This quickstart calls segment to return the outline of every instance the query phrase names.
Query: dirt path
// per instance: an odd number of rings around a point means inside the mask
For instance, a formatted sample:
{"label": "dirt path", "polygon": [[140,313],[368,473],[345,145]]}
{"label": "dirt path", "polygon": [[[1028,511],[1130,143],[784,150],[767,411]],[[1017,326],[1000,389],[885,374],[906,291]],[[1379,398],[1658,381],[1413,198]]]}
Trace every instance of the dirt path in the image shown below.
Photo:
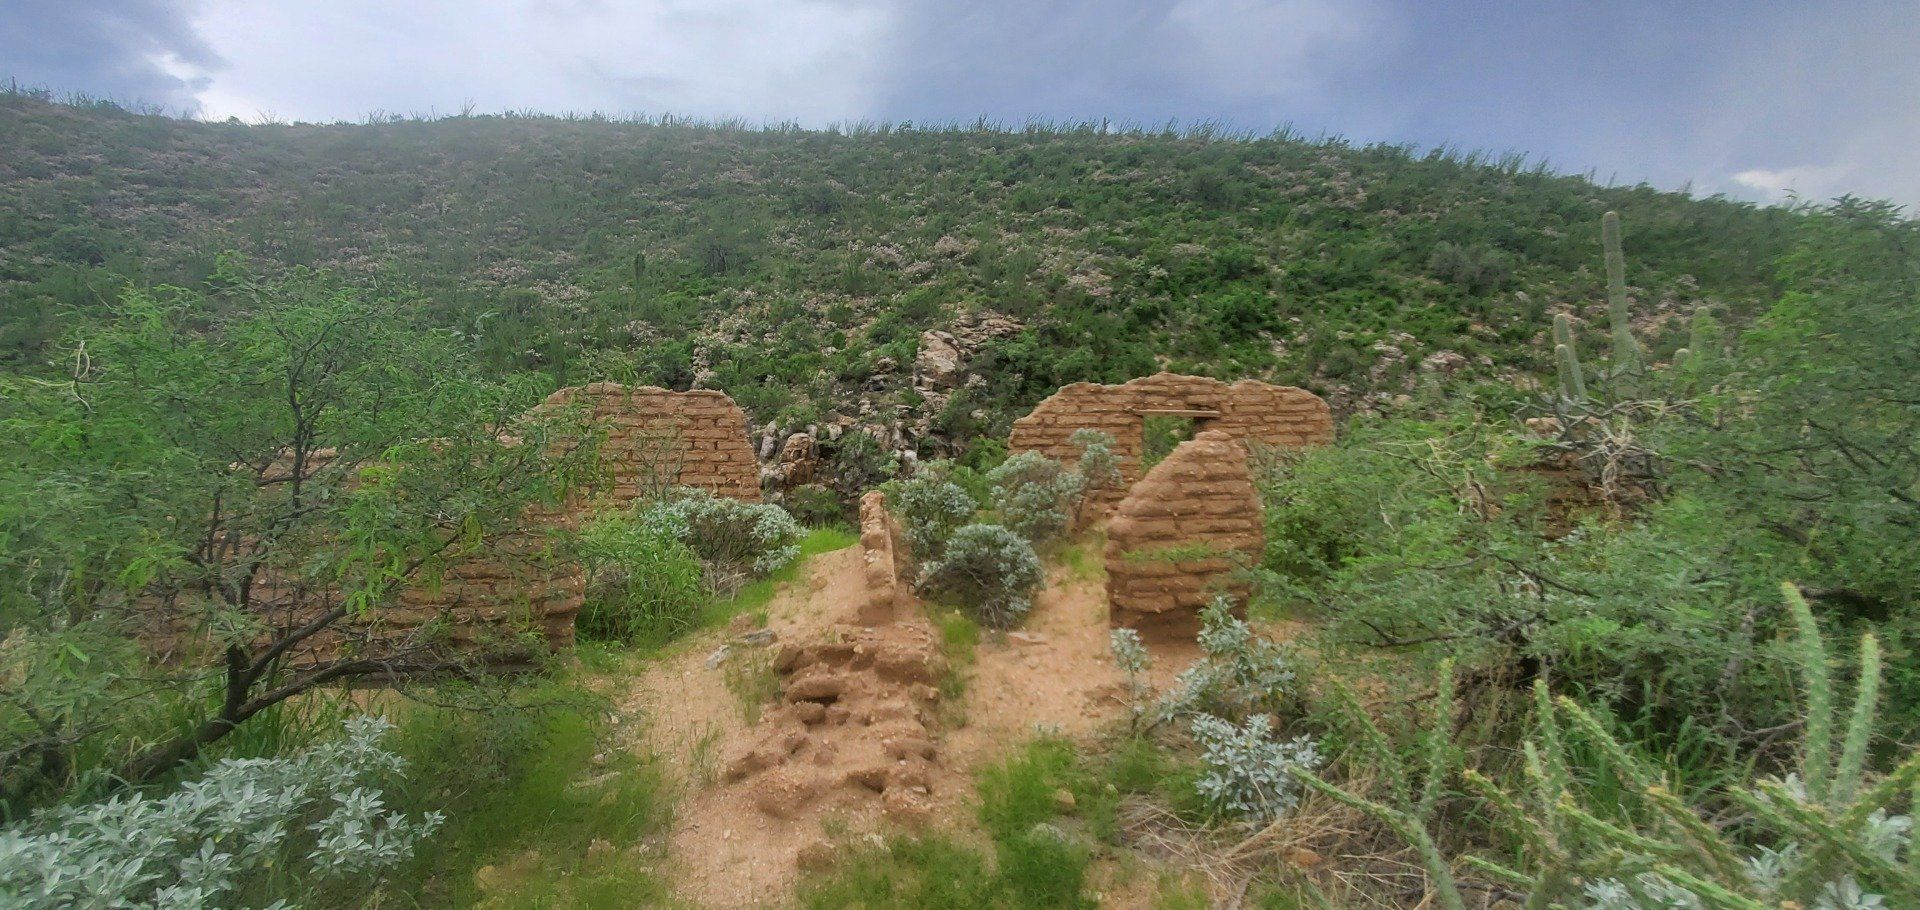
{"label": "dirt path", "polygon": [[[727,687],[728,664],[709,657],[741,630],[706,632],[657,661],[636,678],[620,706],[646,730],[641,747],[660,757],[680,782],[683,794],[668,844],[676,896],[708,910],[787,905],[803,866],[825,855],[830,832],[856,836],[899,824],[926,824],[972,836],[975,771],[1045,731],[1085,741],[1124,714],[1121,677],[1109,656],[1104,580],[1095,560],[1083,559],[1049,567],[1049,580],[1020,630],[984,637],[975,650],[959,711],[948,705],[937,713],[958,723],[944,726],[931,718],[932,687],[862,676],[868,688],[898,689],[863,699],[850,696],[837,707],[857,714],[845,725],[792,720],[806,704],[768,704],[762,724],[748,724],[741,699]],[[857,546],[813,557],[803,579],[777,592],[767,609],[767,624],[778,644],[759,648],[760,660],[770,662],[782,643],[837,642],[840,649],[930,647],[932,632],[916,610],[877,630],[840,623],[865,594],[861,553]],[[728,763],[778,737],[786,736],[776,771],[729,781]],[[923,723],[934,741],[924,761],[894,750],[901,723],[918,732]],[[911,777],[910,805],[896,805],[895,779],[878,786],[862,775],[901,775]],[[1156,668],[1169,678],[1191,655],[1156,654]],[[779,787],[805,787],[801,798],[770,812]],[[750,661],[756,648],[735,644],[734,651]]]}

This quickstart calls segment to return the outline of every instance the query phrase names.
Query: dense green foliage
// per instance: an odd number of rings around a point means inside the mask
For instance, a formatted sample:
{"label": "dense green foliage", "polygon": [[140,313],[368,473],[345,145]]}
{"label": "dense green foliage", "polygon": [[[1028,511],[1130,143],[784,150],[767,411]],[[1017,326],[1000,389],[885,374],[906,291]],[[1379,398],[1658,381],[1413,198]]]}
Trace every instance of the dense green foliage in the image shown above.
{"label": "dense green foliage", "polygon": [[[920,332],[973,312],[1011,315],[1024,328],[984,344],[971,366],[981,383],[956,394],[938,416],[930,455],[1005,436],[1009,420],[1066,382],[1123,380],[1164,368],[1232,379],[1252,375],[1324,390],[1368,379],[1376,342],[1393,341],[1414,365],[1429,351],[1459,351],[1479,372],[1550,371],[1552,351],[1534,344],[1550,305],[1576,303],[1605,325],[1597,221],[1607,208],[1622,213],[1631,289],[1660,310],[1708,300],[1744,314],[1771,295],[1768,265],[1786,246],[1795,217],[1787,212],[1640,188],[1605,188],[1501,158],[1292,138],[1067,128],[885,128],[836,131],[516,116],[383,121],[359,125],[207,124],[55,104],[16,93],[0,99],[0,356],[27,364],[69,324],[132,285],[203,283],[221,250],[236,249],[263,263],[316,266],[421,289],[421,318],[459,332],[494,371],[541,370],[561,384],[602,377],[725,389],[758,421],[802,422],[919,404],[909,379]],[[1678,338],[1647,338],[1655,357],[1676,348]]]}
{"label": "dense green foliage", "polygon": [[710,594],[702,561],[694,550],[663,529],[648,526],[629,513],[600,516],[582,531],[578,549],[588,574],[588,590],[576,624],[579,636],[632,644],[659,645],[694,627]]}
{"label": "dense green foliage", "polygon": [[338,906],[460,907],[482,905],[509,908],[582,907],[653,903],[665,898],[666,886],[652,864],[637,859],[649,841],[663,833],[671,811],[671,795],[661,764],[622,745],[607,722],[609,705],[564,677],[507,691],[446,691],[440,704],[402,706],[396,746],[413,768],[397,805],[444,811],[445,828],[423,844],[413,862],[392,874],[376,896],[350,895]]}
{"label": "dense green foliage", "polygon": [[[296,661],[301,644],[391,600],[407,584],[427,584],[494,534],[520,525],[527,506],[556,499],[583,473],[593,448],[567,413],[521,418],[546,389],[536,378],[495,379],[480,372],[457,337],[394,315],[395,300],[304,271],[263,283],[229,263],[213,279],[213,294],[170,288],[127,292],[107,318],[79,327],[64,348],[68,371],[56,378],[0,376],[0,423],[10,447],[0,466],[0,615],[7,628],[10,697],[0,704],[0,782],[10,811],[73,787],[113,787],[160,777],[283,700],[330,681],[454,666],[469,659],[446,649],[430,623],[378,654],[345,647],[338,656]],[[152,667],[134,634],[158,635],[174,659]],[[544,650],[505,629],[498,654]]]}
{"label": "dense green foliage", "polygon": [[[923,415],[922,455],[953,455],[887,487],[914,540],[923,591],[991,628],[1017,623],[1045,572],[1033,545],[1074,529],[1084,497],[1112,474],[1111,441],[1086,438],[1079,466],[1004,454],[1006,422],[1062,383],[1175,371],[1298,382],[1360,407],[1332,446],[1270,459],[1260,476],[1267,532],[1256,613],[1308,621],[1300,661],[1217,609],[1206,624],[1205,659],[1104,758],[1044,743],[980,780],[990,853],[935,836],[888,841],[808,884],[814,906],[1072,906],[1086,904],[1089,863],[1111,843],[1122,792],[1204,832],[1337,803],[1359,814],[1349,859],[1391,840],[1440,906],[1500,888],[1570,907],[1707,906],[1869,906],[1868,893],[1912,900],[1913,741],[1920,728],[1920,321],[1920,223],[1858,199],[1793,211],[1610,187],[1501,162],[1293,139],[1069,129],[798,130],[529,117],[467,117],[348,126],[197,124],[9,95],[0,102],[0,670],[0,784],[9,814],[143,784],[174,785],[204,757],[293,755],[339,705],[286,699],[346,677],[465,668],[422,640],[403,666],[351,656],[318,668],[293,666],[252,580],[269,571],[338,622],[435,575],[591,473],[592,439],[562,414],[519,416],[557,384],[600,378],[725,389],[760,423],[857,425],[828,444],[818,516],[911,463],[880,440]],[[448,824],[380,898],[405,903],[648,901],[661,884],[624,854],[658,832],[665,809],[655,768],[608,744],[603,711],[565,681],[435,689],[452,707],[408,711],[399,739],[418,772],[403,809],[446,808]],[[843,530],[807,534],[779,509],[685,494],[555,537],[592,563],[586,635],[650,646],[764,604],[803,554],[851,542]],[[981,340],[936,414],[912,376],[920,333],[991,314],[1018,328]],[[188,607],[195,652],[156,667],[132,635],[153,597]],[[1136,698],[1146,655],[1116,637]],[[1258,873],[1312,896],[1310,876],[1274,866]],[[950,650],[970,650],[976,626],[943,622]],[[1749,858],[1785,871],[1778,885],[1755,886]],[[1192,428],[1152,426],[1154,453]],[[515,859],[537,837],[555,848],[526,865]],[[752,576],[731,601],[710,593]]]}

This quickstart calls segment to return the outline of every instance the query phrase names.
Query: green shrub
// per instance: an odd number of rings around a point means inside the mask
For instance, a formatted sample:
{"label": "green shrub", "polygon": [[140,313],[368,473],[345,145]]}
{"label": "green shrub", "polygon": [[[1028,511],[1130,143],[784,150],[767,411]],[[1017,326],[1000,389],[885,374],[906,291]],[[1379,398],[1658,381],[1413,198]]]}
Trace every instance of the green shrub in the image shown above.
{"label": "green shrub", "polygon": [[[1163,696],[1155,710],[1163,717],[1207,715],[1238,722],[1257,714],[1272,714],[1291,708],[1298,697],[1298,688],[1289,653],[1283,646],[1253,632],[1250,626],[1232,614],[1228,600],[1219,597],[1202,612],[1202,629],[1198,638],[1203,656],[1180,674],[1173,689]],[[1123,659],[1123,651],[1115,650],[1116,660]]]}
{"label": "green shrub", "polygon": [[[563,679],[534,685],[494,685],[436,690],[433,704],[411,705],[400,720],[394,747],[413,767],[399,805],[443,810],[448,820],[437,836],[422,846],[411,865],[387,880],[379,900],[364,903],[381,906],[492,906],[511,908],[608,906],[594,897],[612,890],[622,903],[646,905],[666,899],[664,886],[647,865],[633,862],[628,849],[663,833],[671,804],[660,764],[609,739],[608,703]],[[515,873],[490,884],[474,874],[483,867],[513,865]],[[616,848],[608,855],[592,848],[600,840]]]}
{"label": "green shrub", "polygon": [[633,643],[662,644],[693,628],[709,595],[701,560],[694,551],[656,525],[650,526],[632,515],[604,516],[588,524],[581,533],[579,547],[588,576],[585,601],[575,625],[580,635],[588,639]]}
{"label": "green shrub", "polygon": [[941,557],[924,565],[919,580],[920,589],[937,598],[952,601],[986,627],[1007,628],[1017,623],[1030,609],[1030,596],[1044,579],[1043,568],[1030,542],[1000,525],[972,524],[955,531]]}
{"label": "green shrub", "polygon": [[662,500],[640,505],[636,517],[645,528],[667,534],[687,544],[702,560],[723,571],[737,572],[756,577],[768,575],[799,557],[799,542],[806,532],[782,507],[766,503],[753,503],[717,496],[704,490],[681,488]]}
{"label": "green shrub", "polygon": [[842,499],[829,488],[816,484],[806,484],[787,491],[781,504],[796,520],[805,525],[815,527],[836,523],[846,523],[849,518],[848,510]]}
{"label": "green shrub", "polygon": [[1023,452],[1012,456],[987,474],[997,514],[1005,527],[1031,542],[1038,542],[1057,536],[1069,526],[1074,508],[1083,486],[1080,476],[1059,462],[1035,452]]}
{"label": "green shrub", "polygon": [[965,489],[943,478],[940,472],[923,469],[907,479],[891,482],[885,487],[889,509],[900,523],[915,562],[923,564],[939,557],[954,532],[971,521],[977,509],[977,503]]}
{"label": "green shrub", "polygon": [[[1920,778],[1920,751],[1909,751],[1890,774],[1876,777],[1868,767],[1869,744],[1879,737],[1880,647],[1872,634],[1862,637],[1854,699],[1844,716],[1824,639],[1799,589],[1789,584],[1783,590],[1794,635],[1788,647],[1789,665],[1798,674],[1805,729],[1786,775],[1740,777],[1718,792],[1690,794],[1676,784],[1677,768],[1623,744],[1602,718],[1571,697],[1552,697],[1544,681],[1535,680],[1533,730],[1523,743],[1517,780],[1499,781],[1477,768],[1465,767],[1458,775],[1518,847],[1511,858],[1466,857],[1464,866],[1530,894],[1537,907],[1581,905],[1600,910],[1659,907],[1759,908],[1793,906],[1846,910],[1915,905],[1920,899],[1920,846],[1913,837],[1912,798]],[[1448,666],[1422,744],[1423,761],[1417,779],[1364,709],[1346,698],[1347,712],[1390,794],[1382,801],[1335,787],[1308,772],[1301,775],[1313,788],[1382,819],[1419,849],[1441,907],[1465,906],[1432,833],[1436,807],[1463,751],[1452,744],[1452,672]],[[1730,805],[1738,808],[1744,820],[1737,828],[1714,824]]]}
{"label": "green shrub", "polygon": [[345,737],[283,759],[225,760],[163,797],[138,792],[95,804],[64,807],[37,814],[22,826],[0,833],[0,895],[6,906],[32,910],[75,907],[132,907],[205,908],[231,906],[239,895],[263,888],[305,891],[347,879],[365,879],[408,861],[417,845],[445,821],[442,813],[429,810],[416,819],[385,807],[382,788],[405,769],[405,760],[385,747],[391,724],[382,718],[361,716],[347,722]]}

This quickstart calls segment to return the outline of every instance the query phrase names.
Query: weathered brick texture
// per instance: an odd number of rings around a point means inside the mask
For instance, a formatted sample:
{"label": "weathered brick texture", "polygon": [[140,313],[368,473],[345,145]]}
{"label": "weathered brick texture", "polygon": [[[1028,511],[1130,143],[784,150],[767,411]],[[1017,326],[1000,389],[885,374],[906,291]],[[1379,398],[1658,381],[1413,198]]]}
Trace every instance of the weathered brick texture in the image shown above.
{"label": "weathered brick texture", "polygon": [[1111,624],[1138,629],[1146,640],[1193,640],[1199,629],[1198,612],[1222,592],[1243,606],[1248,588],[1229,578],[1237,561],[1257,560],[1264,544],[1261,504],[1250,476],[1246,447],[1224,430],[1209,430],[1183,443],[1128,491],[1108,525],[1106,547],[1107,585]]}
{"label": "weathered brick texture", "polygon": [[[417,583],[400,592],[391,604],[340,622],[300,644],[287,658],[295,666],[316,666],[345,657],[395,659],[469,652],[492,662],[522,660],[541,648],[557,652],[574,646],[574,620],[584,601],[584,569],[554,549],[553,531],[571,529],[594,508],[625,505],[654,485],[678,483],[749,501],[759,501],[758,469],[748,441],[745,414],[724,393],[704,390],[679,393],[654,387],[628,388],[609,382],[558,390],[534,411],[579,406],[604,435],[600,453],[610,484],[593,499],[577,499],[562,508],[531,508],[514,527],[490,535],[473,551],[453,561],[437,581]],[[340,592],[330,587],[294,589],[289,574],[268,569],[257,582],[252,601],[266,606],[260,618],[268,630],[260,647],[283,631],[298,628],[338,606]],[[150,645],[160,653],[188,660],[187,651],[204,648],[195,625],[171,600],[157,596],[143,598]],[[332,454],[316,453],[307,466],[308,473],[324,470]]]}
{"label": "weathered brick texture", "polygon": [[1114,435],[1124,486],[1102,493],[1094,506],[1105,513],[1127,493],[1125,487],[1141,479],[1144,420],[1153,413],[1175,412],[1194,418],[1196,432],[1220,431],[1239,441],[1294,448],[1331,442],[1333,435],[1332,415],[1325,402],[1309,391],[1246,379],[1230,384],[1215,379],[1164,372],[1117,385],[1078,383],[1064,387],[1038,405],[1032,413],[1015,421],[1009,441],[1010,452],[1036,451],[1059,460],[1073,462],[1080,454],[1068,440],[1077,429],[1090,428]]}
{"label": "weathered brick texture", "polygon": [[886,508],[884,492],[870,489],[860,501],[861,544],[863,552],[866,593],[865,600],[856,607],[854,619],[861,624],[876,625],[891,622],[899,605],[909,596],[906,574],[908,565],[906,544],[897,521]]}
{"label": "weathered brick texture", "polygon": [[761,500],[758,466],[749,439],[745,414],[726,394],[712,390],[672,391],[656,387],[628,387],[615,383],[600,382],[557,390],[540,406],[545,409],[579,405],[605,433],[600,456],[612,479],[611,498],[622,505],[658,485],[680,484],[747,501]]}

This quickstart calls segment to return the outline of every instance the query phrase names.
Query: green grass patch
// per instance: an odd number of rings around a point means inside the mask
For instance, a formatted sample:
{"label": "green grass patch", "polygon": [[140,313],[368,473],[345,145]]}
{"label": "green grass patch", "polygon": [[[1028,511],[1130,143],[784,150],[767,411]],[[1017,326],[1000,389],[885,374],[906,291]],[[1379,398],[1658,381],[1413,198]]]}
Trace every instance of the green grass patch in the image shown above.
{"label": "green grass patch", "polygon": [[1096,904],[1086,892],[1087,871],[1100,840],[1110,839],[1118,796],[1069,742],[1042,739],[1025,747],[1003,765],[983,771],[978,782],[981,822],[992,842],[991,854],[943,837],[897,837],[878,847],[857,847],[844,856],[831,873],[811,877],[802,885],[802,902],[806,907],[931,908],[1092,908]]}
{"label": "green grass patch", "polygon": [[765,620],[765,609],[782,585],[800,578],[804,567],[811,557],[851,546],[858,541],[858,534],[849,527],[838,525],[812,528],[800,542],[800,555],[786,566],[765,577],[745,584],[730,598],[714,600],[701,609],[698,627],[709,628],[722,625],[737,615],[758,613],[761,621]]}
{"label": "green grass patch", "polygon": [[1199,561],[1229,556],[1235,552],[1205,543],[1197,542],[1175,546],[1154,548],[1145,548],[1126,551],[1121,558],[1130,563]]}
{"label": "green grass patch", "polygon": [[640,854],[647,839],[663,830],[671,812],[661,767],[606,740],[606,706],[562,679],[520,693],[512,704],[484,711],[424,706],[401,713],[396,747],[409,761],[406,787],[395,796],[413,811],[435,809],[446,813],[446,824],[382,890],[382,905],[408,907],[589,907],[642,904],[666,897],[665,884]]}
{"label": "green grass patch", "polygon": [[964,696],[981,636],[981,629],[978,623],[965,613],[949,608],[930,607],[931,617],[938,631],[940,650],[945,661],[936,684],[941,696],[937,708],[942,723],[950,727],[964,726],[966,721]]}
{"label": "green grass patch", "polygon": [[734,649],[727,658],[722,669],[724,683],[739,704],[743,718],[749,726],[757,724],[763,707],[779,692],[779,677],[774,668],[774,648],[761,648]]}
{"label": "green grass patch", "polygon": [[1104,532],[1081,538],[1062,548],[1054,557],[1054,562],[1066,570],[1069,578],[1075,580],[1099,580],[1104,576],[1105,568],[1104,560],[1105,540]]}

